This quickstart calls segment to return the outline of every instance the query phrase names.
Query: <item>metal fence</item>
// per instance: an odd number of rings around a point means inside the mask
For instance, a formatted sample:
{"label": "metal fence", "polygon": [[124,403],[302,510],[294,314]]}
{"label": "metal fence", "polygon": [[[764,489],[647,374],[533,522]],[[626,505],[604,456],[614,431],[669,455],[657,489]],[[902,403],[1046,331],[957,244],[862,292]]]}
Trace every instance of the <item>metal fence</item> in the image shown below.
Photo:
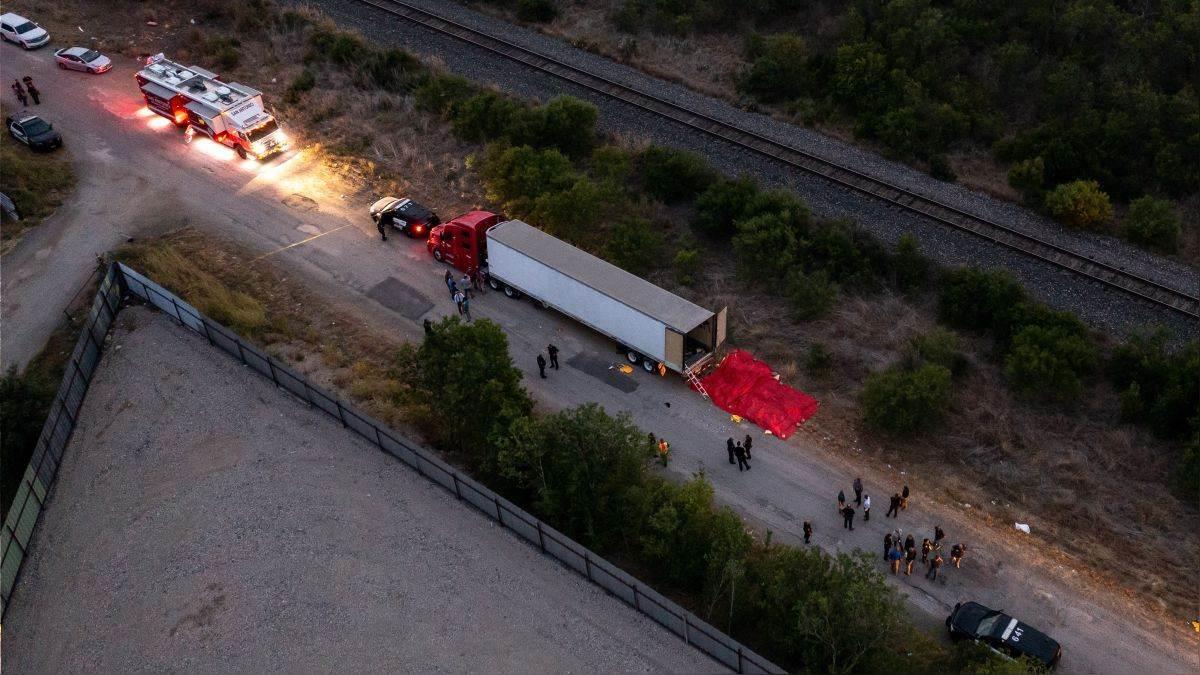
{"label": "metal fence", "polygon": [[[172,317],[294,396],[321,410],[385,452],[399,460],[552,557],[723,664],[740,673],[784,673],[782,669],[620,569],[436,457],[433,453],[397,435],[382,423],[348,405],[218,323],[212,321],[190,305],[127,266],[117,263],[109,270],[96,301],[102,309],[109,308],[114,276],[126,293],[147,302]],[[88,330],[79,345],[96,344],[96,351],[81,372],[92,373],[100,349]],[[109,310],[103,327],[106,331],[118,307]],[[83,398],[81,390],[71,412],[72,421]],[[66,441],[64,437],[57,450],[55,466]],[[22,552],[30,537],[27,533],[22,542]],[[93,306],[93,324],[97,321],[97,308]],[[45,487],[37,504],[44,500]],[[5,586],[5,601],[10,588]],[[5,571],[9,562],[5,554]]]}
{"label": "metal fence", "polygon": [[84,320],[83,329],[74,347],[59,387],[31,458],[15,494],[0,536],[0,618],[6,609],[49,491],[53,484],[67,444],[74,430],[78,414],[98,363],[106,335],[122,304],[119,270],[110,266]]}

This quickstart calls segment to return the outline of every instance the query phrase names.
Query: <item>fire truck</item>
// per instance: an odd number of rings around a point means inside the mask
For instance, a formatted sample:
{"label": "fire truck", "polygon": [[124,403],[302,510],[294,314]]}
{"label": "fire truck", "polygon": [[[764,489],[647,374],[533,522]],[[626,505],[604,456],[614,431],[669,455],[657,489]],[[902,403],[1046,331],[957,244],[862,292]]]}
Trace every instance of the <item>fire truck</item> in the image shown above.
{"label": "fire truck", "polygon": [[287,138],[274,116],[265,110],[261,92],[239,83],[221,81],[216,73],[194,66],[184,66],[169,60],[160,53],[147,59],[146,65],[135,76],[149,110],[170,120],[177,126],[185,129],[188,142],[196,134],[202,134],[221,144],[234,148],[240,157],[262,159],[287,149]]}

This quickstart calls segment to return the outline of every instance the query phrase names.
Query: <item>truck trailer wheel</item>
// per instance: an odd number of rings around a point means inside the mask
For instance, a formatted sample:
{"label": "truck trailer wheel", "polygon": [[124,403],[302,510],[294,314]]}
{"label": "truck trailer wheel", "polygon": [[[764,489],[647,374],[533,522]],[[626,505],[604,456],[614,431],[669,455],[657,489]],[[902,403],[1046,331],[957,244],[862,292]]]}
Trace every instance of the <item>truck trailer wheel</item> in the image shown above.
{"label": "truck trailer wheel", "polygon": [[656,364],[650,359],[642,359],[642,366],[645,371],[652,374],[654,373],[656,368]]}
{"label": "truck trailer wheel", "polygon": [[641,355],[634,351],[628,350],[626,353],[626,357],[628,362],[635,365],[639,363],[642,359]]}
{"label": "truck trailer wheel", "polygon": [[489,277],[487,282],[489,287],[494,291],[498,291],[501,290],[501,286],[499,282],[495,279]]}
{"label": "truck trailer wheel", "polygon": [[504,294],[509,298],[515,299],[520,297],[520,292],[508,285],[504,285],[503,290]]}

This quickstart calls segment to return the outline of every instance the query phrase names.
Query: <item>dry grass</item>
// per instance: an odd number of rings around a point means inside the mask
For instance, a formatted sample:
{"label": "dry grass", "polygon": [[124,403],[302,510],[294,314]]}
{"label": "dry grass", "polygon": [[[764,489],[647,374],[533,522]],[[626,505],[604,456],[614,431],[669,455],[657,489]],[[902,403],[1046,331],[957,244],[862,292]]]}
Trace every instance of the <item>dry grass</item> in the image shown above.
{"label": "dry grass", "polygon": [[[6,253],[18,243],[24,234],[54,212],[70,194],[76,180],[66,148],[61,148],[51,153],[36,153],[12,139],[8,132],[0,132],[0,191],[12,199],[21,218],[14,222],[0,216],[0,254]],[[0,106],[0,119],[17,112],[7,106]]]}

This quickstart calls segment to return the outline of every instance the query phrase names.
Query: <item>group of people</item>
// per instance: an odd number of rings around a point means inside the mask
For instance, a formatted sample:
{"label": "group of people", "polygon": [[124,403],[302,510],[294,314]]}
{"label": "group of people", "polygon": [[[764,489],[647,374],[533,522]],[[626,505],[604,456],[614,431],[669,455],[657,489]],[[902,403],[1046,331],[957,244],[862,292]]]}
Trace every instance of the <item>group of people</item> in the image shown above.
{"label": "group of people", "polygon": [[445,281],[451,298],[455,303],[460,315],[465,317],[468,322],[472,320],[470,313],[470,300],[475,294],[485,292],[479,274],[476,274],[474,279],[465,273],[461,278],[456,279],[448,269],[445,273]]}
{"label": "group of people", "polygon": [[743,440],[735,442],[733,438],[727,438],[727,446],[728,460],[730,464],[737,464],[740,472],[751,469],[749,462],[751,458],[752,438],[748,433]]}
{"label": "group of people", "polygon": [[539,351],[536,360],[541,378],[546,380],[546,369],[547,365],[556,370],[560,369],[558,358],[559,349],[552,343],[547,345],[547,352],[549,356],[549,363]]}
{"label": "group of people", "polygon": [[32,98],[35,105],[40,105],[40,101],[41,91],[35,86],[31,76],[26,75],[20,80],[14,80],[11,87],[22,106],[27,106],[29,98]]}

